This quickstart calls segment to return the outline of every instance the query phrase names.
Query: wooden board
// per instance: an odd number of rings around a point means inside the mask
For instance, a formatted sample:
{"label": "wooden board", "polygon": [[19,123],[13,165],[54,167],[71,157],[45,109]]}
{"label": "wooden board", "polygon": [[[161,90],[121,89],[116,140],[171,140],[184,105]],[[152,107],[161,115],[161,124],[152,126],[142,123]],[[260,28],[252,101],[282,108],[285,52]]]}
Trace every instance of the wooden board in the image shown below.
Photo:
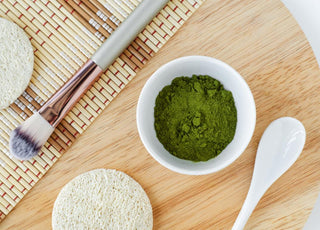
{"label": "wooden board", "polygon": [[[182,28],[144,68],[137,76],[96,120],[68,151],[61,158],[44,177],[26,196],[0,225],[0,229],[48,229],[51,225],[51,213],[54,201],[62,186],[79,174],[95,168],[114,168],[125,172],[141,183],[149,196],[154,209],[154,229],[230,229],[243,203],[250,184],[256,151],[260,137],[270,122],[282,116],[293,116],[302,121],[307,131],[307,141],[304,151],[292,168],[287,172],[269,189],[260,202],[249,220],[246,229],[301,229],[306,221],[315,201],[320,188],[319,153],[320,146],[319,127],[319,101],[320,73],[311,49],[298,25],[280,1],[246,0],[207,0]],[[255,133],[247,149],[232,165],[217,173],[204,176],[193,176],[181,175],[170,171],[158,164],[147,152],[140,141],[136,126],[135,113],[138,96],[144,84],[150,75],[163,64],[177,57],[194,54],[211,56],[223,60],[238,70],[250,86],[255,99],[257,111],[257,121]]]}

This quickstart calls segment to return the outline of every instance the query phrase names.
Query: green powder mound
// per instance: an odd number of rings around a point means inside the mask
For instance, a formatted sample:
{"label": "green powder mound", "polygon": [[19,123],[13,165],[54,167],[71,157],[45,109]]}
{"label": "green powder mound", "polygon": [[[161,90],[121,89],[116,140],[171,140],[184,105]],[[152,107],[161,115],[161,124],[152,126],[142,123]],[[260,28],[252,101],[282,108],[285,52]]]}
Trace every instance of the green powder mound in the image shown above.
{"label": "green powder mound", "polygon": [[154,110],[155,123],[154,124],[157,137],[167,151],[179,158],[194,161],[206,161],[219,155],[233,139],[235,133],[237,121],[237,112],[232,94],[230,91],[224,89],[223,85],[217,80],[209,76],[197,75],[190,77],[178,77],[174,79],[170,85],[164,87],[157,97]]}

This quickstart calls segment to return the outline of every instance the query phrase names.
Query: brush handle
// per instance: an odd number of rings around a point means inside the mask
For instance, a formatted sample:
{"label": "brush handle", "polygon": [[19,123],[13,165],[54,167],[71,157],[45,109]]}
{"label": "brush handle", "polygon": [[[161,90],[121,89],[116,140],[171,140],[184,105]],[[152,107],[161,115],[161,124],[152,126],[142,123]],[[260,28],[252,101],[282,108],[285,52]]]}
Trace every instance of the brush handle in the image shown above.
{"label": "brush handle", "polygon": [[51,126],[56,127],[65,116],[69,112],[73,106],[89,88],[102,73],[107,68],[111,65],[114,61],[123,51],[136,37],[164,6],[169,0],[143,0],[138,6],[128,17],[111,35],[84,65],[76,73],[71,79],[50,98],[39,111],[39,114],[48,121]]}
{"label": "brush handle", "polygon": [[119,27],[115,30],[103,45],[93,54],[92,59],[100,68],[104,70],[113,63],[116,58],[121,54],[123,50],[129,46],[129,45],[136,37],[156,15],[166,4],[169,0],[143,0],[138,6],[128,17],[125,21],[121,23]]}
{"label": "brush handle", "polygon": [[103,72],[101,68],[94,62],[90,58],[75,74],[72,78],[55,93],[42,107],[38,112],[42,117],[48,121],[51,126],[56,127],[65,116],[70,110],[73,106],[83,95],[87,90]]}

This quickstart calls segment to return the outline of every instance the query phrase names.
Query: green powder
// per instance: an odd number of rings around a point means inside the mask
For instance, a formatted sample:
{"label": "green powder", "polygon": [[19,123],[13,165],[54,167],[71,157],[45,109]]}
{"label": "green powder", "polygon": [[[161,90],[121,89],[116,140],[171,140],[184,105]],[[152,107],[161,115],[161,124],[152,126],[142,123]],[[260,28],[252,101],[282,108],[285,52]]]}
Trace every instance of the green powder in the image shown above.
{"label": "green powder", "polygon": [[156,131],[157,137],[167,151],[179,158],[194,161],[206,161],[219,155],[233,139],[235,133],[237,120],[237,112],[232,94],[230,91],[224,89],[223,85],[217,80],[209,76],[199,76],[193,75],[192,78],[188,77],[178,77],[174,79],[170,85],[164,87],[157,97],[154,112],[155,121],[154,125]]}

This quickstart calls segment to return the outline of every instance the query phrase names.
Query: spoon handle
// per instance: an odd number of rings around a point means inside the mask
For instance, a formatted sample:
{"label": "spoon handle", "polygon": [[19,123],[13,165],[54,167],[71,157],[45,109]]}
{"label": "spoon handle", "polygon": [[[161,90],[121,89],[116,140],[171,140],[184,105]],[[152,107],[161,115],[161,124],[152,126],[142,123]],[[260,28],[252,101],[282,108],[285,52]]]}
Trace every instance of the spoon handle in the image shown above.
{"label": "spoon handle", "polygon": [[251,186],[250,188],[244,203],[238,216],[232,228],[232,230],[242,230],[245,226],[247,222],[247,221],[255,208],[262,196],[263,196],[264,192],[260,192],[254,191]]}

